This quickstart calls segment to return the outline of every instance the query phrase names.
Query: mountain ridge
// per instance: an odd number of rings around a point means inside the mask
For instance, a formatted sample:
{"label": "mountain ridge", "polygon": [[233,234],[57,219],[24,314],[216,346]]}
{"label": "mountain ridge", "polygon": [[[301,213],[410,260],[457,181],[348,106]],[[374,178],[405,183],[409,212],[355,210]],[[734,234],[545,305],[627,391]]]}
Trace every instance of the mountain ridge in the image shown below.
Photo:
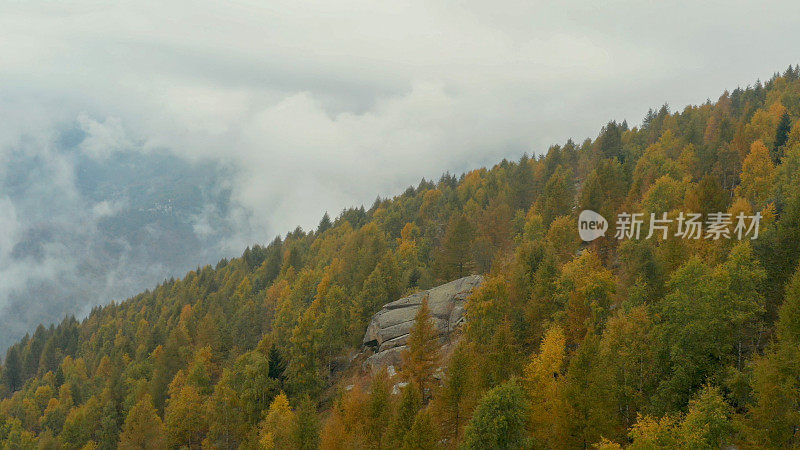
{"label": "mountain ridge", "polygon": [[[437,183],[424,180],[392,199],[378,199],[371,208],[348,208],[333,220],[326,214],[313,232],[298,228],[265,246],[248,247],[240,257],[196,269],[122,302],[97,307],[81,322],[69,317],[56,326],[41,327],[8,350],[0,376],[0,439],[5,445],[114,448],[136,433],[155,433],[169,447],[276,447],[379,448],[387,442],[437,437],[433,442],[480,447],[492,405],[503,405],[501,413],[524,415],[522,436],[554,446],[590,445],[609,439],[622,444],[636,443],[646,433],[682,436],[676,446],[715,442],[783,445],[799,441],[790,430],[796,416],[769,416],[770,401],[796,402],[786,365],[798,357],[789,350],[798,335],[795,306],[800,299],[798,228],[800,216],[800,68],[791,68],[765,83],[724,93],[719,100],[672,113],[665,107],[647,114],[640,128],[609,121],[595,140],[553,146],[543,155],[475,170],[457,177],[445,173]],[[412,343],[408,365],[397,376],[413,381],[397,398],[383,394],[388,383],[385,372],[364,380],[367,389],[341,392],[330,368],[336,358],[359,346],[371,317],[383,306],[406,295],[471,274],[482,274],[486,280],[468,300],[465,342],[450,356],[445,380],[433,381],[426,349]],[[585,244],[578,240],[575,216],[580,209],[593,209],[609,219],[622,211],[765,212],[763,235],[755,241],[617,240],[610,236]],[[409,340],[425,343],[426,320],[416,320]],[[637,363],[653,367],[652,372],[629,375]],[[711,410],[728,419],[717,423],[700,413]],[[764,427],[780,422],[783,428],[769,434]]]}

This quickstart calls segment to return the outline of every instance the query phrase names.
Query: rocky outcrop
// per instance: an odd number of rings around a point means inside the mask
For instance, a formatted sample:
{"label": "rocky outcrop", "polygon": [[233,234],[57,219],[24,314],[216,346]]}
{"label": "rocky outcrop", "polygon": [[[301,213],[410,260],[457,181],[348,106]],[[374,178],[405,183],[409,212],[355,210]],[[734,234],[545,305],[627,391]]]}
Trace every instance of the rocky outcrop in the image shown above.
{"label": "rocky outcrop", "polygon": [[464,309],[467,298],[471,293],[484,279],[479,275],[471,275],[428,290],[416,293],[388,304],[372,317],[363,340],[364,352],[369,355],[363,364],[371,370],[384,366],[397,366],[401,361],[401,357],[417,312],[424,298],[428,297],[428,303],[440,342],[444,344],[450,339],[451,335],[464,322]]}

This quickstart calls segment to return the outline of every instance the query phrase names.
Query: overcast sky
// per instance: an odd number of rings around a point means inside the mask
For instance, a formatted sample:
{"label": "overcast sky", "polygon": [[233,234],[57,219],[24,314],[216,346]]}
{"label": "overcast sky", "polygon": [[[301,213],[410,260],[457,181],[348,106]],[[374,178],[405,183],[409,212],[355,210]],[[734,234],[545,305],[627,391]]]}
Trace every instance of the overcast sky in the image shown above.
{"label": "overcast sky", "polygon": [[[716,98],[725,90],[753,83],[798,62],[800,2],[689,2],[373,1],[308,2],[275,0],[266,2],[138,1],[126,2],[1,1],[0,6],[0,179],[10,176],[3,163],[13,151],[31,152],[47,169],[36,192],[29,193],[40,211],[51,208],[49,191],[69,198],[75,190],[73,160],[51,151],[60,129],[73,123],[87,135],[79,147],[84,156],[101,161],[120,151],[145,155],[165,150],[191,162],[212,162],[231,168],[231,178],[224,181],[234,206],[227,217],[236,229],[220,248],[234,256],[250,242],[264,242],[298,225],[313,228],[325,210],[335,215],[344,207],[370,203],[377,196],[394,195],[423,177],[436,178],[444,171],[459,172],[529,153],[542,153],[551,144],[594,136],[609,118],[638,124],[648,109],[668,102],[674,110]],[[32,211],[0,191],[0,284],[26,277],[10,256]],[[93,220],[114,203],[66,202],[88,208],[74,216],[82,229],[91,229]],[[202,233],[211,218],[199,217],[196,232]]]}

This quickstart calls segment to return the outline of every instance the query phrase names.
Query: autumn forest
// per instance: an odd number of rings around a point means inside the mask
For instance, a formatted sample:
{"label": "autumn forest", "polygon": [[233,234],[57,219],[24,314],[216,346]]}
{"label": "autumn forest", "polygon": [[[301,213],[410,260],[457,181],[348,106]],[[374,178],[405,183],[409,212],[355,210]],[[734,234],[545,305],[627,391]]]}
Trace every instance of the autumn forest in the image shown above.
{"label": "autumn forest", "polygon": [[[666,105],[650,111],[638,127],[614,120],[604,125],[595,139],[568,142],[460,175],[444,174],[438,181],[423,180],[393,198],[377,198],[370,208],[353,208],[322,218],[315,230],[295,229],[265,245],[251,245],[241,256],[194,270],[123,301],[96,307],[84,318],[67,317],[57,325],[41,325],[7,350],[0,369],[0,447],[19,449],[207,449],[308,449],[725,448],[800,448],[800,67],[792,66],[768,80],[723,93],[717,100],[675,111]],[[442,348],[426,301],[417,309],[400,365],[366,368],[363,338],[372,317],[387,303],[474,274],[483,280],[467,297],[463,323]],[[685,239],[671,232],[646,239],[617,239],[612,231],[589,243],[580,240],[577,223],[580,210],[593,210],[613,223],[620,213],[643,213],[646,228],[652,214],[715,213],[761,217],[757,238]]]}

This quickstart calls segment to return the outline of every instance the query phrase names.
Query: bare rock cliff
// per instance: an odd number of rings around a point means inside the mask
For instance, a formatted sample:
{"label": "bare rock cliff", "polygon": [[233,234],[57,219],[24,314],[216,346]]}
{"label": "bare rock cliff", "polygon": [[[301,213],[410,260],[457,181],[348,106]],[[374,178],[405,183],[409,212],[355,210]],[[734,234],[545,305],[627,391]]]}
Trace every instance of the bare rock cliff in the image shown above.
{"label": "bare rock cliff", "polygon": [[455,330],[464,322],[464,309],[467,298],[476,286],[480,285],[483,279],[480,275],[471,275],[409,296],[387,304],[372,317],[363,339],[363,352],[369,355],[364,362],[365,367],[374,370],[383,366],[398,366],[410,331],[413,325],[416,313],[424,298],[428,296],[428,304],[437,330],[440,343],[446,344]]}

